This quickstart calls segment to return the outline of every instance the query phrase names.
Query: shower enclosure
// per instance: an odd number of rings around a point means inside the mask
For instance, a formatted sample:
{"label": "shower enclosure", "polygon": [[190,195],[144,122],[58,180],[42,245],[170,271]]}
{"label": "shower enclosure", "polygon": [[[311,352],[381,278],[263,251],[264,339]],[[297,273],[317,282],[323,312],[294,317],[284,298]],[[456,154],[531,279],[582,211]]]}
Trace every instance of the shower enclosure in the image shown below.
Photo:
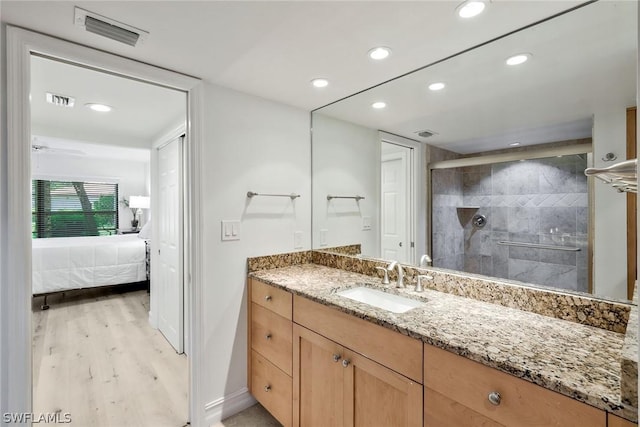
{"label": "shower enclosure", "polygon": [[587,154],[566,155],[472,166],[435,169],[431,170],[431,191],[432,209],[431,226],[433,266],[536,284],[589,292],[589,191],[584,170],[587,166]]}

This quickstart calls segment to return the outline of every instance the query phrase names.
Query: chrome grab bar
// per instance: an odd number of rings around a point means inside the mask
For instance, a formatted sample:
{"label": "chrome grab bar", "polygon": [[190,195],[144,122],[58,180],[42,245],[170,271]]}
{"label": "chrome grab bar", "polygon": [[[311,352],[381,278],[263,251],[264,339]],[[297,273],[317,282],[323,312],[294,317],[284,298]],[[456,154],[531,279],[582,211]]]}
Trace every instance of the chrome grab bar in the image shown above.
{"label": "chrome grab bar", "polygon": [[543,249],[557,250],[564,251],[572,251],[576,252],[581,250],[581,248],[550,245],[542,244],[529,243],[519,242],[503,241],[499,241],[498,244],[501,245],[521,247],[525,247]]}
{"label": "chrome grab bar", "polygon": [[341,196],[327,195],[327,200],[338,199],[356,199],[354,200],[359,201],[361,200],[366,198],[363,196],[358,195],[354,196]]}
{"label": "chrome grab bar", "polygon": [[257,196],[279,197],[288,197],[292,199],[292,200],[296,198],[301,197],[299,194],[292,193],[290,194],[268,194],[262,193],[262,194],[250,191],[247,192],[247,197],[250,198]]}

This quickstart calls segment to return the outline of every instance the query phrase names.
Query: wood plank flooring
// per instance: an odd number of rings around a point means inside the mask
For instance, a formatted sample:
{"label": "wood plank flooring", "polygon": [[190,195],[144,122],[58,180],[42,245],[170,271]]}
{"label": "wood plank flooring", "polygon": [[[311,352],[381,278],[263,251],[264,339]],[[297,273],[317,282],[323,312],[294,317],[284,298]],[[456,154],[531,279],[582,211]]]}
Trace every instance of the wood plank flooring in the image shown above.
{"label": "wood plank flooring", "polygon": [[33,411],[35,415],[57,412],[70,413],[72,426],[101,426],[110,427],[139,426],[184,426],[188,420],[188,363],[185,355],[178,355],[158,330],[151,329],[148,322],[149,296],[145,290],[136,290],[127,292],[98,289],[68,292],[49,298],[50,310],[41,311],[42,296],[33,299]]}

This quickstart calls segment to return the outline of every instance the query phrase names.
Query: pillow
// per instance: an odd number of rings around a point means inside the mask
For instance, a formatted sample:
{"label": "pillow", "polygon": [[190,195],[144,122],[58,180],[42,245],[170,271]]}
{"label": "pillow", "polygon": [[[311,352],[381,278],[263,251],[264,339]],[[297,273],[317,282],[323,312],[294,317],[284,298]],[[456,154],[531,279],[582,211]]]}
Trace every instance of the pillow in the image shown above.
{"label": "pillow", "polygon": [[138,237],[142,239],[150,239],[152,231],[151,226],[151,219],[144,224],[144,225],[138,234]]}

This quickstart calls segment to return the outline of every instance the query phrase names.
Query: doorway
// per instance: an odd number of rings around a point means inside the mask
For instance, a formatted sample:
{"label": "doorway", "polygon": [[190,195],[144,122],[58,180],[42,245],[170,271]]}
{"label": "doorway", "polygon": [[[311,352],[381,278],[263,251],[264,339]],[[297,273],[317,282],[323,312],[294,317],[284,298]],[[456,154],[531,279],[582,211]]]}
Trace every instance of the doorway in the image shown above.
{"label": "doorway", "polygon": [[[32,175],[34,182],[32,219],[34,234],[32,242],[34,299],[49,298],[49,310],[42,313],[34,303],[34,339],[33,380],[34,413],[50,413],[56,408],[66,408],[71,419],[89,426],[104,416],[118,424],[139,414],[137,423],[170,421],[173,425],[188,421],[187,409],[188,367],[183,351],[183,287],[182,141],[178,138],[160,149],[158,176],[150,173],[151,147],[156,135],[186,121],[186,97],[184,92],[145,83],[37,55],[31,55],[31,130],[36,140],[32,146]],[[149,313],[153,307],[158,313],[158,328],[176,352],[160,340],[161,336],[150,325]],[[49,390],[51,382],[68,384],[64,393]],[[149,229],[151,214],[160,225],[156,233]],[[145,394],[154,396],[153,403],[138,401]],[[157,209],[150,209],[149,200],[159,198]],[[73,390],[81,383],[83,392]],[[149,293],[145,292],[143,281],[147,282]],[[157,247],[158,256],[150,262]]]}
{"label": "doorway", "polygon": [[[200,219],[194,213],[194,199],[188,195],[198,192],[200,167],[194,154],[199,149],[200,139],[195,129],[202,123],[200,105],[194,100],[199,98],[202,89],[199,80],[120,57],[21,29],[8,26],[7,31],[7,98],[10,105],[7,109],[8,163],[12,166],[7,170],[9,210],[7,218],[12,227],[8,229],[7,238],[13,252],[6,254],[7,298],[1,298],[3,331],[11,331],[12,345],[3,351],[3,360],[11,360],[11,371],[3,366],[3,377],[12,393],[6,404],[13,409],[32,413],[31,325],[30,314],[32,291],[31,221],[30,202],[31,196],[28,183],[31,179],[30,152],[30,58],[32,54],[59,59],[72,64],[81,64],[85,67],[185,92],[189,106],[187,121],[190,125],[186,131],[189,143],[185,149],[185,157],[189,172],[185,181],[186,198],[190,202],[186,204],[185,227],[188,231],[185,237],[185,248],[193,255],[186,266],[185,273],[191,280],[191,298],[199,301],[201,268],[199,256],[201,252],[201,243],[196,236],[200,226]],[[197,346],[200,340],[194,339],[189,342],[191,358],[189,366],[189,418],[196,421],[202,416],[193,401],[198,402],[199,381],[194,372],[198,372]],[[199,325],[194,320],[200,317],[200,307],[196,304],[191,304],[194,308],[189,317],[191,336],[198,338],[200,330]]]}

